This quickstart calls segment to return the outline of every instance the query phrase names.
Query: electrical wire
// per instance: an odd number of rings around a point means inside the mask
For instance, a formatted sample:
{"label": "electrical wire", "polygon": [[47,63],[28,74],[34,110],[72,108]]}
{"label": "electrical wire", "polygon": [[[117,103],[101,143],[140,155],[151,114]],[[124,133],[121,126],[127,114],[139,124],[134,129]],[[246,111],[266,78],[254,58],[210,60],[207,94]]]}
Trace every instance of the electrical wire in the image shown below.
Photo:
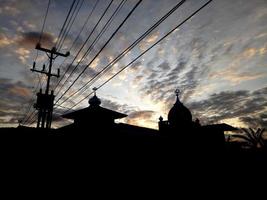
{"label": "electrical wire", "polygon": [[[115,74],[108,79],[99,86],[95,88],[97,89],[99,89],[101,88],[114,78],[123,71],[130,66],[137,60],[154,47],[167,37],[181,26],[189,20],[205,7],[213,1],[214,0],[210,0],[207,2],[194,12],[188,17],[172,29],[166,34],[162,37],[155,43],[152,45],[142,53],[129,63]],[[90,96],[90,95],[94,93],[95,92],[92,92],[86,96],[80,100],[80,101],[76,103],[65,112],[67,112],[75,107]]]}
{"label": "electrical wire", "polygon": [[115,35],[125,23],[132,14],[142,1],[143,0],[139,0],[131,10],[126,17],[113,33],[110,37],[102,47],[100,50],[94,57],[90,62],[82,71],[76,78],[63,94],[59,97],[55,104],[65,95],[76,82],[81,76],[85,71],[99,55],[103,50],[109,43]]}

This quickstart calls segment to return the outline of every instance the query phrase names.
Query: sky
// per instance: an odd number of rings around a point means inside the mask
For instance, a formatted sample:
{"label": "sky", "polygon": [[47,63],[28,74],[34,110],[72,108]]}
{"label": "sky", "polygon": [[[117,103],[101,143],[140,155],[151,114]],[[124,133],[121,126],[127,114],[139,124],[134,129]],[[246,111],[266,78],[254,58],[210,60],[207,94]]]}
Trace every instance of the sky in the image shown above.
{"label": "sky", "polygon": [[[97,91],[97,95],[102,101],[102,106],[129,115],[121,122],[152,128],[157,128],[158,119],[161,115],[166,121],[168,112],[175,102],[175,88],[181,90],[180,99],[191,111],[194,119],[198,118],[201,124],[226,123],[238,127],[267,127],[267,0],[214,0],[210,4],[113,79]],[[58,103],[67,98],[81,87],[180,1],[172,0],[143,0],[126,22],[94,61],[87,67],[97,53],[134,6],[138,0],[126,0],[104,33],[85,58],[83,56],[116,8],[120,5],[121,0],[114,0],[93,33],[92,30],[110,2],[109,0],[76,0],[77,5],[80,9],[60,50],[63,54],[70,50],[69,58],[57,57],[53,64],[53,72],[60,68],[62,76],[69,65],[71,70],[66,73],[55,92],[57,100],[85,67],[87,68],[81,77]],[[36,68],[41,69],[43,64],[47,64],[47,55],[43,52],[37,52],[35,46],[40,37],[48,0],[0,0],[0,90],[1,94],[0,103],[0,127],[16,127],[19,121],[35,110],[32,106],[36,99],[35,95],[40,87],[45,88],[45,76],[30,71],[36,58]],[[129,52],[101,77],[82,93],[74,96],[55,108],[53,127],[57,128],[71,122],[62,119],[60,115],[77,102],[92,92],[92,88],[98,86],[129,63],[192,13],[204,4],[208,0],[187,0],[185,3]],[[51,0],[46,21],[41,39],[41,46],[50,49],[54,46],[73,0]],[[88,106],[89,96],[86,100],[77,105],[74,109],[80,109]],[[55,87],[59,79],[53,77],[51,88]],[[89,19],[87,24],[82,28],[95,5],[97,6]],[[91,36],[78,55],[79,50],[91,32]],[[69,79],[65,79],[75,67],[79,64]]]}

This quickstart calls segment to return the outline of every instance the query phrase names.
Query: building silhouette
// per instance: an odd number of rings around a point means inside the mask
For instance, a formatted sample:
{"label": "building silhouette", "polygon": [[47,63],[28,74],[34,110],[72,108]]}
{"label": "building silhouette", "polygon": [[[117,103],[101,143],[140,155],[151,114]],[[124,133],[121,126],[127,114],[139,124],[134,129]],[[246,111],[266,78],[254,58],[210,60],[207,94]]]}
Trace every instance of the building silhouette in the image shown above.
{"label": "building silhouette", "polygon": [[207,149],[220,150],[224,149],[225,140],[224,131],[233,131],[237,130],[237,129],[225,123],[221,124],[201,125],[199,119],[193,121],[191,111],[180,101],[179,96],[179,90],[176,90],[176,101],[173,106],[170,110],[168,114],[168,120],[164,121],[160,116],[158,124],[160,135],[167,136],[172,138],[176,138],[176,141],[180,141],[180,146],[190,146],[195,149]]}
{"label": "building silhouette", "polygon": [[64,130],[68,131],[72,129],[77,131],[72,132],[72,134],[81,134],[85,136],[94,134],[98,134],[98,136],[106,136],[110,137],[115,136],[122,136],[120,137],[129,136],[134,136],[136,137],[141,136],[158,135],[158,131],[153,129],[142,127],[132,125],[123,123],[115,123],[115,120],[120,119],[127,117],[127,115],[122,113],[105,108],[101,106],[101,100],[97,97],[96,92],[93,97],[88,100],[89,106],[83,109],[79,110],[64,115],[61,117],[74,120],[74,123],[60,128],[59,130],[64,132]]}
{"label": "building silhouette", "polygon": [[116,119],[120,119],[126,117],[127,115],[108,109],[100,106],[101,102],[101,100],[95,95],[90,99],[89,100],[89,106],[83,109],[66,114],[62,116],[63,118],[72,119],[74,120],[74,123],[67,126],[63,127],[63,129],[70,128],[86,128],[89,126],[100,129],[104,128],[107,129],[113,128],[115,125],[115,121]]}
{"label": "building silhouette", "polygon": [[79,110],[63,115],[64,118],[71,119],[75,122],[59,129],[62,133],[66,132],[73,136],[78,135],[85,137],[93,137],[120,138],[126,138],[133,140],[137,138],[148,141],[156,140],[157,141],[162,140],[163,142],[167,140],[173,144],[170,145],[178,146],[182,149],[197,150],[195,149],[209,150],[211,149],[221,151],[224,147],[225,140],[224,133],[226,131],[233,131],[237,129],[227,124],[221,124],[201,125],[198,119],[193,122],[191,111],[179,100],[179,90],[176,90],[176,101],[168,114],[168,119],[164,120],[160,116],[158,124],[158,130],[151,129],[132,125],[123,123],[116,123],[115,120],[127,117],[127,115],[122,113],[105,108],[101,106],[101,101],[96,94],[91,98],[89,100],[89,106],[83,109]]}

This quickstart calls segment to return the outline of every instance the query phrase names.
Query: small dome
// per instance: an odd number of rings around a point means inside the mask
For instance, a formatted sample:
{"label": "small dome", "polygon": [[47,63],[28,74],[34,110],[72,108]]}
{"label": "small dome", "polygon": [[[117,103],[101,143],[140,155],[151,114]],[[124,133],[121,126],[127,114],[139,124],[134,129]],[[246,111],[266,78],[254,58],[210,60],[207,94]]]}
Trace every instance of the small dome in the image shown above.
{"label": "small dome", "polygon": [[192,115],[189,109],[182,104],[179,99],[177,94],[177,98],[176,102],[169,112],[168,115],[168,120],[171,126],[184,126],[189,124],[192,123]]}
{"label": "small dome", "polygon": [[101,104],[101,100],[95,95],[90,99],[89,98],[89,102],[90,106],[99,106]]}

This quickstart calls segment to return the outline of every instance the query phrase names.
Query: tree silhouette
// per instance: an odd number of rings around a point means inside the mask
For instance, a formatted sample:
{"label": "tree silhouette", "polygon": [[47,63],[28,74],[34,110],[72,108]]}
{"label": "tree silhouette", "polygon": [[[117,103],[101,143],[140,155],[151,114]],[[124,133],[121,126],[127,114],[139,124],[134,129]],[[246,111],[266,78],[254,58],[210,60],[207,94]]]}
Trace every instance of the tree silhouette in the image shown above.
{"label": "tree silhouette", "polygon": [[239,138],[245,141],[249,148],[256,149],[264,148],[265,145],[263,137],[263,132],[264,134],[265,129],[258,128],[256,131],[251,128],[245,129],[247,128],[243,128],[240,130],[242,130],[244,134],[240,135],[242,134],[237,135],[233,135],[233,137]]}

